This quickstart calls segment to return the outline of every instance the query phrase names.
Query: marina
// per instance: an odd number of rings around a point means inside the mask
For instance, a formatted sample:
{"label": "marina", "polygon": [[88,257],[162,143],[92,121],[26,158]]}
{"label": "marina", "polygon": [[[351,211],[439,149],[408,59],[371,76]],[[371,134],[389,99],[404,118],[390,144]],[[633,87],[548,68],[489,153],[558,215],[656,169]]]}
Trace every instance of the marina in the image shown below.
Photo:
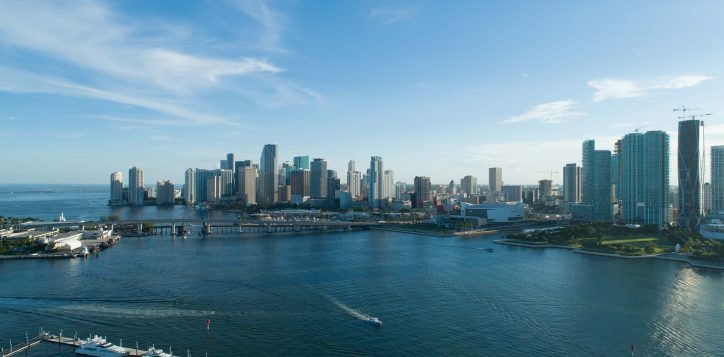
{"label": "marina", "polygon": [[[80,355],[102,357],[120,357],[124,356],[133,357],[176,357],[174,356],[170,345],[168,354],[164,350],[151,345],[144,349],[139,347],[138,341],[135,342],[135,347],[123,347],[123,340],[119,339],[119,345],[115,345],[108,341],[106,337],[95,335],[90,336],[86,339],[78,338],[77,332],[73,338],[63,336],[62,332],[57,336],[41,330],[40,334],[32,339],[26,337],[25,343],[13,345],[11,343],[10,350],[0,349],[0,357],[10,357],[14,356],[27,355],[32,352],[32,348],[42,343],[52,344],[60,346],[67,346],[73,348],[75,354]],[[191,357],[191,350],[188,348],[183,356]],[[205,351],[203,355],[208,355]]]}

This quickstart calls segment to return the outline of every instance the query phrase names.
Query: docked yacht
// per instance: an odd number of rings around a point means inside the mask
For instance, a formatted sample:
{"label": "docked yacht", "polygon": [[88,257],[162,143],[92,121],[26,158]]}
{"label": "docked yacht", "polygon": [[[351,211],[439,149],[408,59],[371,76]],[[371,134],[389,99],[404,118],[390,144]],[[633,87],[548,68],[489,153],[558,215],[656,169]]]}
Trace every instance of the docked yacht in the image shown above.
{"label": "docked yacht", "polygon": [[89,356],[106,357],[113,357],[128,356],[126,349],[115,345],[107,341],[105,338],[95,335],[94,337],[84,341],[81,344],[75,351],[76,354]]}
{"label": "docked yacht", "polygon": [[367,320],[372,324],[381,327],[382,325],[382,321],[375,317],[371,317]]}
{"label": "docked yacht", "polygon": [[147,352],[142,355],[145,357],[176,357],[170,353],[166,353],[161,349],[157,349],[153,346],[149,348]]}

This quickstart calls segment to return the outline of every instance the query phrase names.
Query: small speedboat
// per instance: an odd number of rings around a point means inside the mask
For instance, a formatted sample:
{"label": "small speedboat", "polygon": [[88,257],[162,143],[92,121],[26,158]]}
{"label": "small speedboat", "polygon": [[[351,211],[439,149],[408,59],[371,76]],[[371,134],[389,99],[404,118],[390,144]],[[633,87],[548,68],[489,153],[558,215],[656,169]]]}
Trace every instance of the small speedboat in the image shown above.
{"label": "small speedboat", "polygon": [[381,328],[382,324],[381,320],[375,317],[370,317],[368,320],[368,322],[374,325],[379,326],[380,326]]}
{"label": "small speedboat", "polygon": [[494,252],[494,249],[492,248],[487,248],[486,251],[490,253]]}

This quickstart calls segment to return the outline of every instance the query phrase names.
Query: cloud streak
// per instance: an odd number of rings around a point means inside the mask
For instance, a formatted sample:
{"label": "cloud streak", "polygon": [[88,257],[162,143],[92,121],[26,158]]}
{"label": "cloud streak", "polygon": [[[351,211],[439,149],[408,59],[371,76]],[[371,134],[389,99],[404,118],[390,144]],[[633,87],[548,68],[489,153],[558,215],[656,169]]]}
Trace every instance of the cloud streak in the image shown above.
{"label": "cloud streak", "polygon": [[503,121],[504,124],[515,123],[529,121],[537,121],[549,124],[566,122],[573,118],[585,115],[583,112],[576,111],[576,102],[570,99],[549,102],[536,105],[530,108],[527,112],[517,116],[513,116]]}
{"label": "cloud streak", "polygon": [[[5,3],[0,14],[0,41],[5,47],[29,57],[35,56],[52,65],[34,67],[21,62],[13,62],[0,59],[0,90],[18,93],[39,93],[107,101],[138,107],[170,117],[168,123],[239,125],[238,118],[209,113],[194,107],[203,106],[202,96],[221,92],[234,93],[241,100],[263,101],[267,99],[284,104],[286,99],[294,100],[293,105],[302,102],[299,98],[320,99],[321,95],[302,86],[273,77],[285,70],[265,59],[237,53],[238,49],[228,50],[225,55],[203,53],[193,48],[173,49],[172,44],[179,43],[177,36],[188,36],[194,31],[162,21],[140,23],[135,19],[124,18],[102,3],[91,1],[68,2],[64,1],[50,2],[21,1]],[[269,45],[277,45],[283,29],[278,14],[271,10],[264,1],[235,2],[237,10],[261,25]],[[253,97],[244,97],[239,88],[261,94]]]}
{"label": "cloud streak", "polygon": [[631,98],[643,96],[655,91],[670,89],[678,89],[692,87],[700,84],[705,81],[713,79],[713,77],[702,75],[682,75],[684,76],[662,77],[647,81],[641,81],[622,79],[607,78],[588,81],[588,86],[595,89],[593,96],[593,102],[599,102],[611,99]]}

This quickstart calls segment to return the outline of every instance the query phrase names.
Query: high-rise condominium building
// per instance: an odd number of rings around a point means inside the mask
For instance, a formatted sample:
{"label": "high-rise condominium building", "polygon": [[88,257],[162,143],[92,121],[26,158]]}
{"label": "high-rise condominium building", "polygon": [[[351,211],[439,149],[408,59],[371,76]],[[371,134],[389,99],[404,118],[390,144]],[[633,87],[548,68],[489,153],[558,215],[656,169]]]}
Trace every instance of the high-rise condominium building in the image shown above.
{"label": "high-rise condominium building", "polygon": [[563,167],[563,176],[564,202],[570,202],[575,203],[580,202],[581,198],[581,167],[579,167],[574,163],[570,163]]}
{"label": "high-rise condominium building", "polygon": [[319,158],[315,158],[311,163],[310,182],[310,196],[313,198],[323,198],[327,196],[327,161],[323,159]]}
{"label": "high-rise condominium building", "polygon": [[457,192],[454,180],[451,180],[449,184],[448,185],[448,194],[453,195],[457,194]]}
{"label": "high-rise condominium building", "polygon": [[190,168],[185,171],[184,179],[183,197],[186,203],[190,205],[195,204],[197,200],[196,185],[196,169]]}
{"label": "high-rise condominium building", "polygon": [[257,201],[262,204],[274,204],[277,199],[278,188],[277,163],[277,144],[266,144],[263,148],[260,159],[259,172],[259,194],[257,197]]}
{"label": "high-rise condominium building", "polygon": [[416,207],[419,208],[423,207],[424,203],[432,201],[432,189],[431,185],[430,178],[425,176],[416,176],[414,179],[415,196],[417,203]]}
{"label": "high-rise condominium building", "polygon": [[358,171],[347,171],[347,187],[350,194],[352,198],[361,197],[361,173]]}
{"label": "high-rise condominium building", "polygon": [[701,132],[703,121],[693,119],[679,122],[678,131],[678,170],[679,192],[679,211],[677,223],[684,228],[695,229],[698,225],[702,211],[701,200],[701,195],[703,180],[703,167],[702,163],[703,145],[703,140]]}
{"label": "high-rise condominium building", "polygon": [[129,171],[129,192],[128,197],[130,205],[143,205],[144,199],[144,176],[143,169],[136,167],[132,167]]}
{"label": "high-rise condominium building", "polygon": [[121,172],[115,172],[110,175],[110,198],[109,203],[113,204],[116,203],[121,203],[123,200],[123,176]]}
{"label": "high-rise condominium building", "polygon": [[718,146],[711,146],[711,206],[710,211],[714,214],[724,213],[724,145]]}
{"label": "high-rise condominium building", "polygon": [[157,181],[156,188],[156,205],[173,205],[175,202],[175,188],[171,181],[167,180]]}
{"label": "high-rise condominium building", "polygon": [[583,142],[582,149],[582,157],[581,180],[581,200],[586,203],[592,202],[592,196],[594,191],[593,184],[593,164],[595,148],[595,140],[587,140]]}
{"label": "high-rise condominium building", "polygon": [[394,170],[385,170],[383,174],[383,187],[382,198],[385,199],[390,198],[394,196]]}
{"label": "high-rise condominium building", "polygon": [[593,190],[592,194],[593,218],[596,221],[609,222],[613,221],[613,207],[611,194],[612,192],[610,168],[611,168],[611,152],[608,150],[595,150],[593,154],[593,163],[592,170]]}
{"label": "high-rise condominium building", "polygon": [[621,141],[618,158],[619,162],[619,185],[617,189],[622,208],[621,212],[624,223],[648,225],[655,225],[661,228],[670,222],[669,181],[669,135],[662,131],[649,131],[644,134],[638,132],[627,134]]}

